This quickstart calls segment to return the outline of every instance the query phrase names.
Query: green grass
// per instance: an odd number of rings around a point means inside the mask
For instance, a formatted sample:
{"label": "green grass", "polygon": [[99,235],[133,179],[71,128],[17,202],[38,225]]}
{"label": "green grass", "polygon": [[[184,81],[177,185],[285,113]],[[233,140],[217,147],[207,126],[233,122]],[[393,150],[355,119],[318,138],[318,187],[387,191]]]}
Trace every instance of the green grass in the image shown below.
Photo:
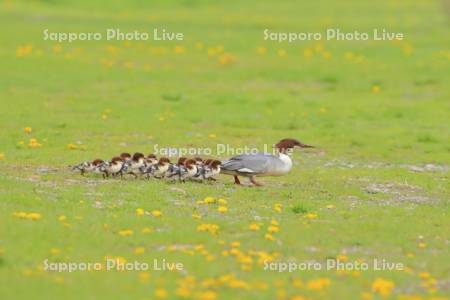
{"label": "green grass", "polygon": [[[382,299],[372,286],[377,277],[394,284],[386,299],[435,299],[449,294],[448,279],[449,200],[448,165],[450,158],[448,17],[438,1],[377,1],[373,3],[318,1],[302,4],[297,1],[231,1],[222,4],[205,1],[156,1],[151,4],[130,0],[125,7],[120,1],[7,1],[0,2],[0,299],[155,299],[158,289],[166,290],[168,299],[179,299],[180,286],[194,299],[290,299],[297,295],[309,299]],[[288,176],[264,179],[265,188],[235,187],[225,174],[216,183],[169,183],[156,181],[107,179],[70,173],[68,165],[98,157],[108,159],[122,151],[151,153],[155,144],[164,147],[216,147],[217,143],[261,148],[288,136],[318,147],[293,153],[294,168]],[[304,42],[291,44],[263,41],[263,30],[284,31],[322,31],[328,27],[338,27],[345,31],[370,31],[377,27],[405,33],[407,40],[400,42]],[[109,26],[127,30],[151,31],[155,27],[185,33],[184,42],[79,42],[59,44],[42,40],[42,31],[102,31]],[[184,272],[155,271],[54,273],[42,270],[44,259],[54,262],[103,262],[106,256],[151,263],[154,259],[184,263]],[[284,272],[264,271],[261,252],[276,261],[321,262],[337,257],[349,261],[371,261],[376,258],[405,264],[405,271],[337,272],[333,270]],[[227,199],[227,213],[217,212],[218,204],[199,204],[206,197]],[[272,241],[264,238],[273,219],[280,223]],[[161,217],[135,215],[138,208],[162,211]],[[217,234],[197,231],[200,224],[218,224]],[[39,213],[40,220],[15,217],[18,212]],[[314,280],[328,279],[330,285],[313,289]],[[43,146],[35,148],[27,146],[33,137]],[[132,236],[120,236],[120,230],[133,230]],[[250,223],[260,225],[259,231],[249,230]],[[24,55],[18,56],[29,44],[33,48]],[[258,53],[257,48],[265,48],[266,54]],[[143,254],[134,251],[143,246]],[[31,133],[23,132],[29,125]]]}

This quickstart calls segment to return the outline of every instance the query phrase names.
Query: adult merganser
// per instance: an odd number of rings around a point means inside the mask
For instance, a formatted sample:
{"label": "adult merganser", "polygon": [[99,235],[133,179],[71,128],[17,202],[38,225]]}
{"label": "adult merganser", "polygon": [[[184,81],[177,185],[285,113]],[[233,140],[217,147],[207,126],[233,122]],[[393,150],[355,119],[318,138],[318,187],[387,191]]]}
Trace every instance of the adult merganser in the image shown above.
{"label": "adult merganser", "polygon": [[252,184],[259,186],[263,185],[254,179],[258,176],[281,176],[286,174],[292,169],[292,161],[287,152],[296,146],[303,148],[313,148],[313,146],[304,144],[297,140],[286,138],[288,139],[283,139],[276,144],[275,147],[278,151],[277,155],[265,154],[267,153],[250,154],[246,154],[233,157],[226,161],[221,166],[221,171],[222,173],[234,176],[235,184],[240,184],[238,176],[241,175],[249,178]]}

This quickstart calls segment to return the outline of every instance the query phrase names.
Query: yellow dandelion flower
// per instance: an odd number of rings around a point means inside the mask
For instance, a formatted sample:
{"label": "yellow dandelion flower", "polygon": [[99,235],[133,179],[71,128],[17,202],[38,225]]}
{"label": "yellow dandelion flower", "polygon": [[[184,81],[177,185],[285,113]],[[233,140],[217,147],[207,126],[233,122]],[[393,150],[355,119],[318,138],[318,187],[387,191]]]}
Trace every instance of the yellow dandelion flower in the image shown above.
{"label": "yellow dandelion flower", "polygon": [[260,55],[263,55],[267,53],[267,49],[264,47],[260,47],[256,48],[256,53]]}
{"label": "yellow dandelion flower", "polygon": [[201,224],[197,226],[197,231],[202,232],[208,232],[214,235],[216,235],[219,229],[219,226],[215,224],[208,224],[204,223],[206,224]]}
{"label": "yellow dandelion flower", "polygon": [[279,49],[277,52],[277,53],[279,57],[283,57],[287,56],[287,54],[286,50],[282,49]]}
{"label": "yellow dandelion flower", "polygon": [[161,288],[157,288],[159,289],[156,289],[154,294],[156,298],[161,299],[167,298],[168,294],[166,290]]}
{"label": "yellow dandelion flower", "polygon": [[207,197],[202,201],[206,204],[211,204],[215,203],[216,199],[215,201],[215,198],[209,196]]}
{"label": "yellow dandelion flower", "polygon": [[187,298],[191,296],[191,290],[190,290],[187,288],[183,286],[184,287],[180,287],[176,289],[175,294],[180,297],[183,298]]}
{"label": "yellow dandelion flower", "polygon": [[292,297],[291,296],[290,300],[305,300],[308,299],[302,296],[297,295]]}
{"label": "yellow dandelion flower", "polygon": [[221,205],[227,205],[227,200],[226,200],[222,198],[220,198],[219,200],[218,198],[218,203]]}
{"label": "yellow dandelion flower", "polygon": [[192,217],[195,219],[201,219],[201,215],[194,213],[193,212]]}
{"label": "yellow dandelion flower", "polygon": [[143,216],[145,214],[145,210],[141,208],[137,208],[136,211],[135,210],[137,216]]}
{"label": "yellow dandelion flower", "polygon": [[383,297],[386,297],[390,295],[395,285],[392,281],[386,280],[382,278],[376,278],[373,282],[371,288],[372,286],[372,291],[375,293],[377,293]]}
{"label": "yellow dandelion flower", "polygon": [[185,52],[186,50],[184,47],[180,46],[175,46],[174,48],[174,52],[177,54],[181,54]]}
{"label": "yellow dandelion flower", "polygon": [[155,217],[159,217],[162,216],[162,212],[159,210],[154,210],[150,213]]}
{"label": "yellow dandelion flower", "polygon": [[31,139],[30,137],[28,146],[31,148],[38,148],[42,146],[37,140],[38,139],[32,138]]}
{"label": "yellow dandelion flower", "polygon": [[28,134],[32,132],[32,128],[27,126],[27,127],[24,128],[23,131]]}
{"label": "yellow dandelion flower", "polygon": [[327,207],[325,208],[329,209],[333,209],[336,207],[334,205],[330,204],[325,206]]}
{"label": "yellow dandelion flower", "polygon": [[275,203],[277,204],[274,204],[273,208],[275,211],[280,213],[282,210],[282,205],[279,203]]}
{"label": "yellow dandelion flower", "polygon": [[274,241],[275,239],[270,233],[266,233],[268,234],[264,234],[266,235],[264,236],[266,240]]}
{"label": "yellow dandelion flower", "polygon": [[144,227],[141,231],[143,234],[147,234],[153,232],[153,230],[152,229],[148,227]]}
{"label": "yellow dandelion flower", "polygon": [[418,245],[419,248],[426,248],[426,243],[424,242],[419,242]]}
{"label": "yellow dandelion flower", "polygon": [[315,291],[321,290],[329,286],[330,284],[330,280],[327,278],[318,278],[320,279],[309,280],[307,283],[307,288],[311,290],[317,290]]}
{"label": "yellow dandelion flower", "polygon": [[309,220],[315,219],[319,216],[315,213],[307,213],[305,216],[306,219],[311,219]]}
{"label": "yellow dandelion flower", "polygon": [[71,150],[76,150],[78,148],[76,144],[73,144],[71,143],[67,145],[67,148]]}
{"label": "yellow dandelion flower", "polygon": [[145,248],[143,247],[137,247],[134,249],[134,253],[137,255],[143,254],[145,252]]}
{"label": "yellow dandelion flower", "polygon": [[260,225],[256,223],[253,223],[249,225],[249,229],[253,231],[257,231],[260,230]]}
{"label": "yellow dandelion flower", "polygon": [[232,247],[236,248],[240,246],[240,242],[238,241],[234,241],[231,243],[231,247]]}
{"label": "yellow dandelion flower", "polygon": [[5,158],[5,154],[4,153],[0,153],[0,160],[4,160]]}
{"label": "yellow dandelion flower", "polygon": [[125,230],[119,230],[118,233],[120,236],[129,236],[133,235],[134,231],[133,233],[133,230],[127,229],[123,229]]}
{"label": "yellow dandelion flower", "polygon": [[49,252],[50,252],[51,255],[56,255],[60,254],[61,250],[57,248],[51,248]]}
{"label": "yellow dandelion flower", "polygon": [[219,63],[222,65],[228,65],[234,63],[235,61],[234,57],[231,54],[227,53],[223,53],[219,58]]}
{"label": "yellow dandelion flower", "polygon": [[326,113],[327,111],[327,109],[323,107],[322,106],[319,110],[320,113]]}
{"label": "yellow dandelion flower", "polygon": [[228,209],[226,206],[220,206],[217,208],[218,212],[222,213],[226,213]]}
{"label": "yellow dandelion flower", "polygon": [[381,89],[379,85],[376,85],[372,86],[372,93],[379,93]]}
{"label": "yellow dandelion flower", "polygon": [[31,220],[40,220],[41,218],[41,214],[32,212],[30,213],[28,213],[26,218],[27,218]]}
{"label": "yellow dandelion flower", "polygon": [[215,300],[217,298],[217,294],[213,291],[207,290],[209,291],[203,291],[198,294],[197,297],[200,300]]}
{"label": "yellow dandelion flower", "polygon": [[275,226],[269,226],[267,230],[269,233],[274,233],[279,232],[279,227]]}
{"label": "yellow dandelion flower", "polygon": [[215,138],[218,136],[216,134],[212,133],[211,133],[207,136],[210,138]]}

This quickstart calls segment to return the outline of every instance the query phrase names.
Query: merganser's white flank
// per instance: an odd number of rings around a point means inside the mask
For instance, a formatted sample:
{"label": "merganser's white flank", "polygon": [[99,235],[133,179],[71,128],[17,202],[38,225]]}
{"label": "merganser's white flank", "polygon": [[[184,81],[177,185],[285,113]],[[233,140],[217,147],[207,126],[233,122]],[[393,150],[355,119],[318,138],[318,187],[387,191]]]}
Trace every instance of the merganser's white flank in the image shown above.
{"label": "merganser's white flank", "polygon": [[274,146],[279,152],[275,155],[262,153],[254,154],[246,154],[233,157],[221,164],[221,173],[233,175],[235,180],[235,184],[240,184],[238,176],[244,176],[250,178],[250,181],[255,185],[263,185],[260,183],[255,181],[255,177],[268,176],[281,176],[289,173],[292,167],[292,161],[288,153],[288,151],[296,146],[303,148],[310,148],[314,147],[302,143],[294,139],[283,139]]}

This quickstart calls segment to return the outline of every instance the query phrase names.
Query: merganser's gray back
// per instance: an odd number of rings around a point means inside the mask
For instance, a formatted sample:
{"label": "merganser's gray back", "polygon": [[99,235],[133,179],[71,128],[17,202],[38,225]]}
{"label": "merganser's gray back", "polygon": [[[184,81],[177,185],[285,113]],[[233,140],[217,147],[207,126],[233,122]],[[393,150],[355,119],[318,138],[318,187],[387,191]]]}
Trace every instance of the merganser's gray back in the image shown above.
{"label": "merganser's gray back", "polygon": [[235,172],[250,175],[264,173],[270,173],[275,172],[279,169],[283,167],[283,163],[279,157],[269,154],[259,153],[257,154],[247,154],[236,156],[222,163],[221,168],[221,172],[230,174]]}

